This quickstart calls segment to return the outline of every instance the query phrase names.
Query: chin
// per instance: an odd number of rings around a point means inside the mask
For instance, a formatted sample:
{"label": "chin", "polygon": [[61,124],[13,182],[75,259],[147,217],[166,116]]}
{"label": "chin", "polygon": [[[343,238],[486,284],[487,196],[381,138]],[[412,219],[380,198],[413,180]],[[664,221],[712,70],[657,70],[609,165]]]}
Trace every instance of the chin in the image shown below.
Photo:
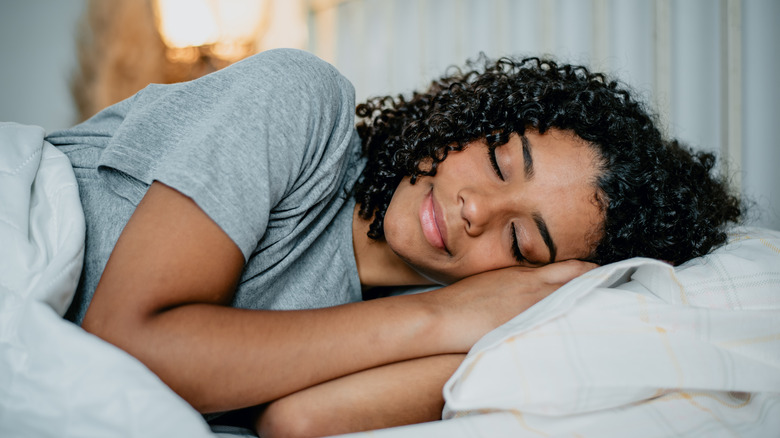
{"label": "chin", "polygon": [[453,283],[463,277],[456,277],[431,265],[430,260],[440,258],[434,254],[426,253],[426,250],[420,248],[420,243],[425,239],[418,233],[416,233],[413,226],[404,227],[396,226],[398,222],[387,221],[387,216],[384,225],[384,239],[391,251],[405,264],[412,270],[424,278],[437,284],[446,285]]}
{"label": "chin", "polygon": [[402,255],[398,254],[399,256],[407,265],[421,276],[434,283],[445,286],[453,283],[461,279],[463,277],[455,277],[450,274],[435,269],[427,266],[423,266],[410,260]]}

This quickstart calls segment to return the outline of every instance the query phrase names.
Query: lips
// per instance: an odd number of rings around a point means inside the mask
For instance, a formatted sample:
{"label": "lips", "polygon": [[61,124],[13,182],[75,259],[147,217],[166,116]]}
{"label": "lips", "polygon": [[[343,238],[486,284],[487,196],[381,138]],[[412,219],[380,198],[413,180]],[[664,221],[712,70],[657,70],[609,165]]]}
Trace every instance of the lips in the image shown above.
{"label": "lips", "polygon": [[441,210],[433,198],[432,190],[423,200],[420,211],[420,219],[423,233],[427,241],[434,247],[449,253],[445,243],[446,239],[446,228]]}

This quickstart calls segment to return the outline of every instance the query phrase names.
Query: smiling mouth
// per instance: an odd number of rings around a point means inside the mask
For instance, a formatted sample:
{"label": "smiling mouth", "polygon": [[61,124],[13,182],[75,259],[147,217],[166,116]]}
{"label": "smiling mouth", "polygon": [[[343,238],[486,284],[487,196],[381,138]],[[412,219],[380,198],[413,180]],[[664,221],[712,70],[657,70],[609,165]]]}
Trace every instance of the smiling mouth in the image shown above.
{"label": "smiling mouth", "polygon": [[434,247],[450,254],[446,246],[442,230],[444,228],[442,218],[437,213],[437,209],[433,199],[432,189],[424,199],[420,211],[420,219],[423,233],[427,241]]}

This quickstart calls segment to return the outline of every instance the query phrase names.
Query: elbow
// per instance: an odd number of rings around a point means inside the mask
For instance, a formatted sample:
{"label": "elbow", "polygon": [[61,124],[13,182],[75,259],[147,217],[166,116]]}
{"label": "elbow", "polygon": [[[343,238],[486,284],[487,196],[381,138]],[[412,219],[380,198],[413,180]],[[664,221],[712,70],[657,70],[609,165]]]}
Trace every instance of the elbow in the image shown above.
{"label": "elbow", "polygon": [[302,438],[319,437],[329,435],[316,420],[304,410],[299,409],[299,407],[288,398],[283,398],[272,403],[260,414],[256,421],[255,426],[257,434],[264,438]]}
{"label": "elbow", "polygon": [[84,317],[81,326],[84,330],[110,343],[127,351],[133,346],[133,341],[144,333],[144,324],[149,321],[148,313],[133,310],[132,306],[107,305],[94,299]]}

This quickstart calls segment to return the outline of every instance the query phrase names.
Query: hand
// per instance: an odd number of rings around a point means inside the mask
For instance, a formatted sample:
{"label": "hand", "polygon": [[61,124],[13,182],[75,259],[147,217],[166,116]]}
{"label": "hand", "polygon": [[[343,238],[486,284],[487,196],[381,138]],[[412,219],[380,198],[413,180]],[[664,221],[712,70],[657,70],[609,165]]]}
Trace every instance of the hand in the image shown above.
{"label": "hand", "polygon": [[574,260],[570,260],[551,264],[537,268],[513,267],[490,271],[472,276],[446,287],[429,293],[429,297],[446,321],[444,338],[453,343],[453,351],[466,352],[484,335],[526,310],[571,280],[596,267],[595,264]]}

